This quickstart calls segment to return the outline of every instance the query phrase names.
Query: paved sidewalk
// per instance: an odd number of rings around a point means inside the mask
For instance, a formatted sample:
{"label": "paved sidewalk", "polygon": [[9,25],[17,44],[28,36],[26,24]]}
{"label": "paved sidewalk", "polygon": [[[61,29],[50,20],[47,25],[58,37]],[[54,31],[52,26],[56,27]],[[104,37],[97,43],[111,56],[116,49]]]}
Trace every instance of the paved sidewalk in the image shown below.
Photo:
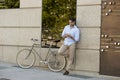
{"label": "paved sidewalk", "polygon": [[61,75],[63,74],[59,72],[60,73],[50,72],[52,71],[43,70],[39,68],[22,69],[18,67],[13,64],[11,64],[0,62],[0,80],[120,80],[120,79],[116,78],[115,79],[111,78],[99,77],[100,78],[87,76],[81,75],[77,75],[71,74],[68,76]]}

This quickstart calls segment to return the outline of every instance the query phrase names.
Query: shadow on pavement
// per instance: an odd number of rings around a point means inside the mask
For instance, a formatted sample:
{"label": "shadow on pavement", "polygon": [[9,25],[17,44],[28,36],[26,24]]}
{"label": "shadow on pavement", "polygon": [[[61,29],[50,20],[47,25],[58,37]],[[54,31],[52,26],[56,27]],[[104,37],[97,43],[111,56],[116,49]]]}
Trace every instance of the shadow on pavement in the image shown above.
{"label": "shadow on pavement", "polygon": [[81,75],[71,74],[69,75],[68,76],[81,78],[86,79],[93,78],[93,77]]}
{"label": "shadow on pavement", "polygon": [[1,80],[9,80],[11,79],[1,78],[0,79]]}

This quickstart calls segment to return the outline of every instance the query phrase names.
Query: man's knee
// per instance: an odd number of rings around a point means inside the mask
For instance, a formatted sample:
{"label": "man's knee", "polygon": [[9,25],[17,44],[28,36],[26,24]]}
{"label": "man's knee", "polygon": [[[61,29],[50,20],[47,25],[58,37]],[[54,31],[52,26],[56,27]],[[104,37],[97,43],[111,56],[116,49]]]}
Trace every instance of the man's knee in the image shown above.
{"label": "man's knee", "polygon": [[65,53],[59,50],[58,53],[58,54],[62,56],[67,56],[64,54]]}
{"label": "man's knee", "polygon": [[58,53],[59,54],[63,53],[62,52],[59,48]]}

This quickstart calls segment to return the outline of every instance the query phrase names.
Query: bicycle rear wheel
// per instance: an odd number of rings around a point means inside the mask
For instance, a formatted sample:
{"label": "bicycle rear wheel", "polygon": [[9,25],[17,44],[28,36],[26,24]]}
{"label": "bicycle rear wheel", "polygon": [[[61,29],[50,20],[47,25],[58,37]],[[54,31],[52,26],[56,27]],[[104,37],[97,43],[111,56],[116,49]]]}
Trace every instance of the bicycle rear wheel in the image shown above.
{"label": "bicycle rear wheel", "polygon": [[35,62],[36,58],[34,53],[31,51],[29,50],[31,49],[23,49],[17,53],[16,60],[17,64],[22,68],[29,68],[33,66]]}
{"label": "bicycle rear wheel", "polygon": [[64,69],[65,65],[66,65],[66,61],[65,57],[57,54],[57,52],[53,52],[55,53],[51,52],[52,54],[48,57],[48,67],[51,71],[58,72]]}

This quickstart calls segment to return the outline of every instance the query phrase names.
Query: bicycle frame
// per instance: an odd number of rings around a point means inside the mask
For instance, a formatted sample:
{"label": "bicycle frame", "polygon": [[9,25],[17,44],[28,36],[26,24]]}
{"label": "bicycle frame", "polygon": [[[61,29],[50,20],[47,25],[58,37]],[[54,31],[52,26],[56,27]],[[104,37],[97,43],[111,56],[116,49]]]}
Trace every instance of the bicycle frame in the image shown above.
{"label": "bicycle frame", "polygon": [[49,53],[51,50],[51,45],[50,45],[46,55],[44,60],[43,58],[42,58],[40,54],[41,54],[41,47],[38,48],[40,48],[40,52],[38,52],[34,49],[36,45],[37,47],[37,45],[41,46],[41,44],[36,44],[35,41],[30,49],[30,54],[32,52],[38,55],[39,59],[42,61],[47,61],[47,59],[50,53]]}

